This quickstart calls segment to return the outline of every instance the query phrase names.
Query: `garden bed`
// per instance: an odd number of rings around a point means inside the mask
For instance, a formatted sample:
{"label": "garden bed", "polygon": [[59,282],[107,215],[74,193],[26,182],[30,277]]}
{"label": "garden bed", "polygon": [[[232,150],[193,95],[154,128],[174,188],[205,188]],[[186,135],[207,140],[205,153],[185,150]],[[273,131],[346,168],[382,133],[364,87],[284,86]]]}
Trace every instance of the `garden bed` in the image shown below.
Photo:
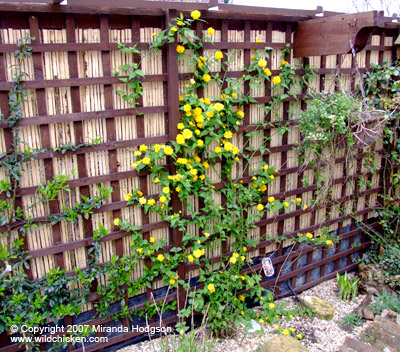
{"label": "garden bed", "polygon": [[[337,282],[335,278],[303,292],[299,297],[310,296],[316,296],[322,298],[335,307],[335,313],[333,319],[329,321],[322,320],[314,316],[310,318],[306,315],[299,317],[294,317],[291,321],[281,320],[279,323],[279,331],[277,331],[275,324],[271,325],[264,323],[263,326],[265,333],[261,335],[256,333],[247,333],[242,329],[239,328],[237,334],[234,338],[223,339],[219,339],[216,351],[227,351],[250,352],[259,351],[262,345],[273,336],[280,334],[286,329],[294,328],[292,335],[302,334],[301,342],[311,352],[336,352],[343,345],[344,341],[347,336],[354,337],[358,336],[361,332],[367,328],[368,322],[354,328],[346,327],[341,322],[346,313],[350,313],[359,306],[365,297],[365,295],[358,295],[354,301],[343,301],[338,298]],[[145,352],[162,351],[159,346],[160,342],[159,338],[144,342],[121,349],[119,352]],[[288,303],[288,309],[293,308],[298,304],[294,297],[285,297],[275,303],[284,302]]]}

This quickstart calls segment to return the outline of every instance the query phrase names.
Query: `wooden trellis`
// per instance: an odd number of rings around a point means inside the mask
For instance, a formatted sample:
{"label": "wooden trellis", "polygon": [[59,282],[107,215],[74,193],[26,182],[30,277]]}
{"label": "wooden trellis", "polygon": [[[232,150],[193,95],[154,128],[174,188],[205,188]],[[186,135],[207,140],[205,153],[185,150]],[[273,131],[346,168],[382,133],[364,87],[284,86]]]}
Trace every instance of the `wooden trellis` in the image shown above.
{"label": "wooden trellis", "polygon": [[[129,218],[132,223],[142,226],[144,238],[165,238],[168,244],[160,253],[182,244],[182,235],[152,213],[145,215],[139,207],[126,205],[124,195],[138,186],[146,196],[155,195],[160,191],[146,172],[138,173],[131,169],[134,151],[141,145],[163,144],[176,138],[179,116],[179,89],[190,76],[189,67],[183,62],[177,62],[175,47],[167,46],[147,57],[141,66],[146,76],[143,80],[144,95],[137,108],[130,108],[116,92],[122,84],[113,72],[134,58],[118,51],[118,42],[136,44],[140,50],[147,51],[153,33],[165,29],[171,18],[178,16],[178,11],[149,8],[115,8],[74,6],[77,1],[69,0],[70,6],[0,4],[0,108],[4,116],[8,115],[8,91],[11,87],[13,56],[18,39],[28,35],[36,38],[31,42],[32,56],[24,68],[28,74],[25,84],[28,94],[21,125],[21,138],[33,148],[54,148],[71,141],[75,144],[89,142],[95,138],[101,138],[101,143],[63,154],[59,152],[43,152],[30,162],[18,190],[17,205],[29,205],[39,184],[44,183],[60,173],[69,174],[76,168],[77,174],[68,182],[72,192],[60,194],[59,199],[31,209],[34,220],[42,225],[26,236],[26,248],[29,252],[31,267],[28,271],[29,278],[38,278],[57,266],[71,272],[74,266],[85,268],[88,247],[99,222],[113,232],[103,240],[101,262],[108,262],[113,255],[123,255],[129,252],[130,234],[113,227],[113,218]],[[312,232],[325,225],[340,235],[341,241],[332,253],[322,248],[320,257],[315,260],[316,249],[294,246],[288,254],[289,241],[278,245],[273,241],[260,240],[257,247],[249,249],[250,256],[257,258],[274,251],[273,262],[278,272],[287,260],[293,260],[290,270],[275,278],[263,282],[263,287],[275,287],[277,295],[281,294],[279,285],[289,281],[297,292],[356,267],[351,258],[355,254],[359,255],[370,244],[354,220],[324,206],[303,211],[300,207],[289,213],[270,214],[256,224],[257,228],[248,235],[258,240],[267,234],[290,237],[300,232]],[[293,48],[293,39],[298,21],[310,18],[312,13],[281,13],[260,14],[206,11],[208,6],[201,4],[202,16],[216,31],[213,44],[205,43],[204,50],[208,56],[217,50],[236,55],[226,77],[241,77],[241,69],[249,65],[252,51],[267,46],[273,48],[268,66],[273,75],[278,75],[282,51],[288,43]],[[278,168],[279,175],[265,197],[291,200],[299,197],[309,203],[317,187],[312,181],[307,187],[301,182],[305,174],[313,181],[314,170],[299,165],[294,147],[299,138],[298,128],[288,113],[290,97],[279,106],[281,122],[267,116],[268,122],[276,122],[265,128],[265,136],[272,136],[268,152],[255,158],[257,163],[262,160]],[[378,226],[372,220],[382,186],[379,175],[368,174],[362,165],[363,155],[360,151],[351,169],[346,167],[344,155],[336,160],[333,197],[347,209],[357,208],[357,219]],[[318,90],[335,90],[335,75],[339,72],[346,89],[355,89],[354,74],[355,60],[350,54],[289,58],[292,63],[309,64],[320,69],[312,85]],[[92,196],[97,192],[97,184],[115,189],[109,200],[88,219],[80,219],[77,225],[64,221],[52,226],[45,221],[47,215],[60,212],[63,205],[70,206],[83,195]],[[398,35],[398,28],[390,25],[375,30],[364,50],[355,57],[362,73],[372,64],[393,60],[395,53],[394,41]],[[237,145],[243,145],[245,132],[251,130],[263,115],[257,107],[271,101],[270,82],[266,81],[263,89],[253,90],[252,94],[257,103],[244,106],[245,120],[234,138]],[[0,124],[0,153],[10,149],[12,137],[9,128]],[[198,276],[198,267],[194,264],[182,264],[177,271],[180,276],[188,279]],[[102,348],[120,343],[136,336],[139,332],[131,332],[109,338]],[[0,352],[22,350],[16,345],[9,346],[8,335],[2,334]],[[153,291],[163,289],[160,279],[143,293],[149,301]],[[356,183],[359,175],[366,175],[372,186],[367,190]],[[171,291],[166,301],[179,300],[182,306],[183,292]],[[106,324],[111,320],[95,318],[80,323],[93,325]],[[288,123],[290,131],[281,136],[275,132],[284,123]],[[229,242],[222,248],[216,248],[218,255],[227,255],[230,250]],[[216,88],[210,85],[203,94],[216,95]],[[178,317],[173,313],[163,324],[175,323]],[[95,351],[101,346],[94,344],[85,347],[85,351]],[[174,212],[182,208],[176,197],[173,201]],[[247,171],[242,182],[251,182],[251,171]],[[201,35],[204,23],[197,22],[196,32]],[[197,4],[185,4],[185,10],[195,9]],[[377,145],[379,163],[383,145]],[[97,293],[92,293],[88,302],[98,299]],[[313,270],[319,270],[318,280],[313,279]],[[72,317],[66,317],[65,324],[73,323]],[[306,258],[303,264],[297,260],[301,255]],[[250,86],[246,84],[243,92],[250,92]],[[305,107],[302,101],[297,107],[298,111]],[[130,323],[125,319],[120,323],[127,327]],[[71,345],[69,350],[84,351]],[[132,278],[141,274],[140,266]],[[259,270],[262,264],[256,263],[254,269]],[[354,187],[345,184],[350,179]],[[94,308],[89,303],[85,310]],[[140,303],[136,308],[145,308]]]}

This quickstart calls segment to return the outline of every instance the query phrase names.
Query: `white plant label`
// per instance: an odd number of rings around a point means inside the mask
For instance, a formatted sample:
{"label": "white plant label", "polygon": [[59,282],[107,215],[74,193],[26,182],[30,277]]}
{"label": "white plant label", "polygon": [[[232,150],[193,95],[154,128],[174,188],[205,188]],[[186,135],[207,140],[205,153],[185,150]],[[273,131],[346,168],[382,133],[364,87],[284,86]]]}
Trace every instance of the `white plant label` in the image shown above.
{"label": "white plant label", "polygon": [[266,257],[262,259],[262,265],[264,272],[267,277],[269,277],[273,276],[275,272],[274,269],[271,259],[268,257]]}

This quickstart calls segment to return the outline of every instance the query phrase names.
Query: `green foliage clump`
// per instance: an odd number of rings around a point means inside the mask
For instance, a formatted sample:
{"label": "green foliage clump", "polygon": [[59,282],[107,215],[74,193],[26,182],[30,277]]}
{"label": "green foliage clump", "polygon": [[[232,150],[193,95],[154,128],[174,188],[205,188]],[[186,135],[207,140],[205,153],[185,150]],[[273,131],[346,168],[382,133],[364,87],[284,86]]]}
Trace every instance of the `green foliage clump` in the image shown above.
{"label": "green foliage clump", "polygon": [[395,312],[400,313],[400,295],[397,293],[390,295],[386,292],[383,292],[383,293],[376,296],[376,299],[375,303],[371,306],[374,312],[374,314],[381,314],[384,309],[389,309]]}
{"label": "green foliage clump", "polygon": [[338,294],[340,299],[343,300],[353,300],[356,298],[358,291],[359,279],[358,277],[351,280],[348,275],[346,271],[343,275],[337,274],[337,282],[339,291]]}

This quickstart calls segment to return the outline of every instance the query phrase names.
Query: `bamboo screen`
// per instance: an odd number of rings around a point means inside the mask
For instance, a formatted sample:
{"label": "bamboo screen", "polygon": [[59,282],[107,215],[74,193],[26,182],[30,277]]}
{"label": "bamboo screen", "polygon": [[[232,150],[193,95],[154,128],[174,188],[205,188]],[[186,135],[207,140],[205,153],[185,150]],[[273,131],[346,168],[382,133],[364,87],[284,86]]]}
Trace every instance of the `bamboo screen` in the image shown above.
{"label": "bamboo screen", "polygon": [[[143,80],[144,95],[137,110],[144,114],[137,117],[134,109],[128,106],[116,92],[122,84],[112,73],[121,65],[137,59],[118,50],[117,42],[134,43],[145,52],[154,32],[161,31],[176,12],[143,12],[140,16],[135,14],[114,14],[108,10],[82,14],[67,11],[58,13],[36,12],[1,13],[0,50],[0,107],[4,116],[8,115],[8,92],[13,74],[13,56],[18,40],[27,35],[37,38],[31,42],[32,56],[25,64],[27,97],[23,107],[24,117],[20,123],[22,140],[32,148],[54,148],[70,142],[78,144],[101,138],[100,144],[65,153],[48,151],[36,156],[28,165],[18,191],[17,204],[26,206],[30,204],[38,185],[52,179],[54,175],[76,173],[69,182],[72,192],[61,192],[57,200],[32,208],[31,215],[40,225],[26,235],[26,248],[29,252],[31,268],[26,273],[33,279],[41,277],[51,269],[58,267],[71,271],[75,266],[84,268],[93,233],[101,223],[112,232],[102,243],[101,262],[109,261],[113,255],[124,255],[129,250],[130,236],[113,225],[113,218],[128,218],[136,225],[142,226],[144,237],[164,238],[169,242],[164,252],[180,241],[178,232],[174,232],[156,216],[143,213],[139,207],[125,205],[124,196],[133,188],[140,187],[145,196],[158,194],[159,190],[146,173],[139,174],[130,167],[134,159],[133,152],[141,145],[163,144],[177,135],[179,92],[190,77],[190,69],[182,59],[178,64],[174,47],[164,48],[159,52],[146,57],[142,67],[146,76]],[[272,236],[293,236],[299,232],[312,232],[323,225],[340,235],[341,241],[331,252],[319,249],[318,258],[311,248],[289,247],[288,241],[278,245],[272,241],[261,240],[256,248],[249,249],[251,257],[258,258],[273,252],[273,262],[280,277],[263,281],[263,287],[275,287],[277,296],[283,292],[281,285],[289,283],[299,292],[335,275],[355,268],[351,257],[370,245],[353,219],[326,207],[314,207],[305,211],[298,209],[288,213],[268,214],[249,235],[256,239],[264,238],[266,233]],[[228,21],[217,13],[204,12],[202,17],[215,29],[215,45],[205,44],[205,52],[209,55],[219,49],[235,57],[227,72],[228,77],[242,76],[241,69],[249,65],[253,49],[273,47],[268,66],[274,75],[279,72],[282,49],[292,41],[296,23],[254,19]],[[288,115],[289,98],[279,106],[280,118],[291,127],[283,136],[276,133],[278,116],[267,116],[268,121],[276,123],[265,129],[265,136],[272,136],[267,154],[260,155],[253,166],[263,160],[277,168],[280,174],[267,195],[290,200],[300,197],[309,205],[316,187],[313,180],[314,172],[299,165],[293,147],[300,137],[294,120]],[[344,157],[336,160],[334,198],[350,209],[355,205],[359,221],[367,221],[373,216],[381,183],[378,175],[367,174],[362,165],[363,154],[359,153],[351,167],[345,167]],[[291,62],[319,67],[318,75],[312,83],[316,90],[334,90],[335,70],[340,67],[344,89],[354,89],[355,80],[353,76],[355,61],[350,54],[304,58],[290,58]],[[44,221],[49,213],[57,213],[79,201],[81,195],[93,196],[98,193],[97,184],[114,189],[112,197],[88,219],[81,219],[76,223],[65,221],[53,226]],[[394,30],[382,30],[373,35],[365,51],[358,54],[356,59],[362,73],[370,63],[379,63],[392,60]],[[270,82],[265,82],[265,87],[250,91],[258,103],[245,106],[245,121],[233,139],[236,145],[243,145],[245,131],[264,118],[262,106],[271,100]],[[0,125],[0,153],[9,150],[11,141],[10,130]],[[159,280],[143,293],[144,300],[150,300],[153,294],[159,300],[163,288]],[[193,264],[182,264],[179,271],[187,279],[196,277],[199,269]],[[110,337],[104,348],[135,337],[137,332]],[[88,313],[80,322],[86,324],[111,324],[111,320],[99,319]],[[357,185],[357,178],[363,174],[373,185],[367,189]],[[167,301],[182,300],[183,292],[171,291]],[[214,253],[227,254],[231,250],[229,241],[223,248],[215,248]],[[204,92],[204,96],[218,95],[216,88],[211,84]],[[163,323],[169,324],[178,320],[174,312]],[[0,351],[18,351],[18,346],[0,347]],[[8,346],[8,336],[3,334],[0,339],[2,346]],[[131,279],[140,275],[143,269],[139,266]],[[86,351],[97,350],[99,345],[86,346]],[[302,185],[303,175],[308,177],[310,185]],[[95,288],[88,302],[98,298]],[[201,35],[203,24],[199,21],[196,30]],[[283,270],[285,261],[291,263],[290,270]],[[91,312],[93,307],[90,302],[83,310]],[[77,322],[75,318],[67,317],[65,323]],[[144,308],[143,300],[139,300],[135,307]],[[306,106],[302,101],[297,107],[297,112]],[[248,183],[252,176],[247,174],[242,180]],[[376,150],[382,153],[382,145],[375,145]],[[198,207],[197,200],[191,199],[194,208]],[[216,182],[216,176],[210,171],[209,176]],[[260,269],[260,263],[255,260],[255,269]],[[247,93],[251,88],[246,84],[243,88]],[[121,324],[128,326],[129,321],[121,320]],[[316,269],[319,273],[316,280],[313,274]],[[69,349],[83,350],[71,345]],[[17,226],[13,236],[18,237]],[[354,186],[345,183],[350,179]],[[155,326],[157,322],[153,319],[150,323]]]}

